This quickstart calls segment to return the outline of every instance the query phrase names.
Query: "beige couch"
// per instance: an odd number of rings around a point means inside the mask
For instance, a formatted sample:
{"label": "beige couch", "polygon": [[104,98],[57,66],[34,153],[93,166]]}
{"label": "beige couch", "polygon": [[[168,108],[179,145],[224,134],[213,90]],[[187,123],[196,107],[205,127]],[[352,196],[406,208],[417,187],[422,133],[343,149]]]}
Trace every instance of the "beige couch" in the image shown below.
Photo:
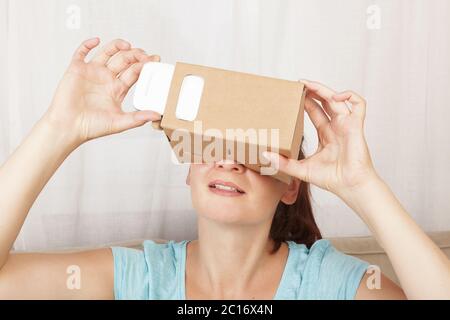
{"label": "beige couch", "polygon": [[[382,272],[398,284],[398,279],[386,254],[373,237],[340,237],[338,238],[328,238],[336,248],[342,252],[359,258],[379,267]],[[450,258],[450,231],[442,232],[427,233],[430,237],[446,255]],[[120,246],[141,249],[143,240],[139,239],[140,240],[132,240],[124,242],[109,243],[109,244],[95,247]],[[87,248],[73,248],[69,250],[64,250],[65,252],[70,251],[75,251],[93,249],[93,247]],[[165,242],[168,240],[158,239],[152,239],[157,242]]]}
{"label": "beige couch", "polygon": [[[356,257],[375,265],[379,266],[382,272],[398,284],[398,279],[388,258],[382,247],[378,245],[378,244],[373,237],[343,237],[341,238],[332,238],[330,239],[335,247],[339,250],[345,253]],[[427,233],[430,237],[446,255],[450,258],[450,231],[442,232]]]}
{"label": "beige couch", "polygon": [[[386,254],[373,237],[341,237],[339,238],[331,238],[329,239],[337,249],[345,253],[366,261],[379,267],[384,274],[397,283],[398,283],[398,279]],[[450,259],[450,231],[445,232],[427,233],[430,237]],[[110,244],[115,245],[134,248],[141,249],[142,240],[130,240],[132,241]],[[160,242],[164,242],[167,240],[159,239],[154,239],[154,241]]]}

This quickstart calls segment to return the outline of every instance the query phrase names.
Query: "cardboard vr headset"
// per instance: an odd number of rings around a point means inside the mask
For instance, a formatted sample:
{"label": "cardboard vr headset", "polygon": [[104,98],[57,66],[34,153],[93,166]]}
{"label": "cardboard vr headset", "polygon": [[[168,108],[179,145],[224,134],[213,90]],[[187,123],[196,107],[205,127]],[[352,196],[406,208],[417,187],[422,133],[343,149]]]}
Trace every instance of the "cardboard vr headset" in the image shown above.
{"label": "cardboard vr headset", "polygon": [[297,81],[291,81],[179,62],[175,65],[153,62],[149,62],[144,66],[137,83],[133,101],[136,109],[156,111],[162,115],[161,121],[153,122],[153,127],[165,133],[179,163],[204,163],[226,159],[236,161],[257,172],[269,175],[285,183],[291,183],[291,177],[279,171],[274,170],[262,155],[262,151],[272,151],[296,160],[300,150],[303,134],[305,89],[304,85]]}

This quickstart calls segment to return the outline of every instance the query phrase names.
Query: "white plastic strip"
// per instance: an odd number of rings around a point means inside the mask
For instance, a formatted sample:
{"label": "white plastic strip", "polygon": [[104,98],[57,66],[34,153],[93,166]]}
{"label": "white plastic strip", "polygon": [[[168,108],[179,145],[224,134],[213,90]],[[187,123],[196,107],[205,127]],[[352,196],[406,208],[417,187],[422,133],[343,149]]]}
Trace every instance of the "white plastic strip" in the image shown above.
{"label": "white plastic strip", "polygon": [[173,65],[155,62],[149,62],[144,65],[137,83],[133,99],[134,107],[139,110],[150,110],[163,114],[165,109],[170,88],[175,67]]}
{"label": "white plastic strip", "polygon": [[176,117],[181,120],[192,121],[196,119],[198,112],[203,91],[204,85],[204,80],[202,77],[194,75],[187,75],[184,79],[181,87],[178,101],[176,111]]}

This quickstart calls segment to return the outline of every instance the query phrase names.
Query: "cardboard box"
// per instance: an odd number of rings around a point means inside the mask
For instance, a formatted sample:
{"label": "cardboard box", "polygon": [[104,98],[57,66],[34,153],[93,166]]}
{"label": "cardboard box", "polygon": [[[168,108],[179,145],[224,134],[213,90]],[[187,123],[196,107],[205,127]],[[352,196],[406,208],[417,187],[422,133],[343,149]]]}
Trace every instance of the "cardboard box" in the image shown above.
{"label": "cardboard box", "polygon": [[[265,150],[277,152],[289,158],[297,159],[303,134],[305,87],[301,82],[279,79],[178,62],[175,67],[152,62],[144,67],[137,85],[134,102],[137,109],[159,111],[162,115],[162,120],[153,124],[155,129],[163,130],[179,162],[207,162],[228,159],[238,161],[253,170],[266,174],[270,173],[269,164],[262,154]],[[274,177],[289,184],[292,178],[280,172],[272,173]]]}

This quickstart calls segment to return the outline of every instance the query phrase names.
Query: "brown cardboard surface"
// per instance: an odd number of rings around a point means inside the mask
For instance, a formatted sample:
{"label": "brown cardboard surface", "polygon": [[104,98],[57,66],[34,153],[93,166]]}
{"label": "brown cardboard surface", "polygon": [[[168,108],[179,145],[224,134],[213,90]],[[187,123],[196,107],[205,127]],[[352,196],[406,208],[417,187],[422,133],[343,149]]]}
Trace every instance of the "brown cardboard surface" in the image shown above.
{"label": "brown cardboard surface", "polygon": [[[272,150],[275,142],[270,140],[270,129],[279,129],[279,138],[278,153],[290,158],[297,158],[303,133],[305,87],[299,82],[279,79],[178,62],[176,66],[170,89],[165,111],[161,122],[153,123],[154,128],[163,129],[175,151],[178,141],[170,141],[175,130],[184,130],[190,136],[191,144],[175,153],[180,162],[202,162],[202,153],[214,140],[217,145],[223,144],[223,155],[242,163],[252,170],[258,171],[267,164],[261,162],[261,153],[265,150]],[[201,76],[204,80],[204,87],[199,110],[195,121],[200,121],[202,130],[214,129],[222,135],[212,135],[208,137],[212,141],[204,141],[207,134],[196,135],[193,121],[180,120],[175,115],[179,94],[183,80],[187,75],[194,75]],[[239,129],[243,132],[250,132],[254,129],[257,133],[267,131],[268,141],[258,140],[256,146],[247,138],[233,145],[231,139],[227,139],[226,129]],[[290,177],[279,172],[274,177],[286,183],[290,183]],[[250,151],[257,150],[258,156],[255,162],[250,163]],[[238,158],[237,149],[238,144],[245,150],[245,157]],[[195,138],[198,143],[194,145]],[[202,149],[197,148],[200,144]],[[215,156],[214,152],[210,153]]]}

